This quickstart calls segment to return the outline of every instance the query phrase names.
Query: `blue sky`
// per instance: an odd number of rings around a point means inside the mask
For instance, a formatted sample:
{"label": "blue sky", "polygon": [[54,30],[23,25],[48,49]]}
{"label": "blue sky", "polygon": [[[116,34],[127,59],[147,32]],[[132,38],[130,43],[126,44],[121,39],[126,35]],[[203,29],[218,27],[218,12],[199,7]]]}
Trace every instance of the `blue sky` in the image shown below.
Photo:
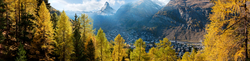
{"label": "blue sky", "polygon": [[[103,7],[105,3],[105,2],[109,2],[110,6],[116,10],[122,5],[128,3],[132,3],[140,0],[49,0],[49,4],[50,3],[52,7],[56,8],[58,10],[63,11],[61,10],[70,11],[96,11],[101,9],[101,7]],[[159,5],[164,6],[168,3],[169,0],[151,0],[158,3]]]}

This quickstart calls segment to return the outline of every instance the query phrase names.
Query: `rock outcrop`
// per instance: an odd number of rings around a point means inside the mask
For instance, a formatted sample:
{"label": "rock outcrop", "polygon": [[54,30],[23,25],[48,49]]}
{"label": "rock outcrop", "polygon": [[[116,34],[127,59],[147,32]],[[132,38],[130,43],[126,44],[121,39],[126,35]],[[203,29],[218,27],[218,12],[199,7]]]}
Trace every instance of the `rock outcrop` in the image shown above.
{"label": "rock outcrop", "polygon": [[157,33],[157,34],[163,36],[161,37],[166,37],[172,40],[192,41],[196,41],[203,40],[203,36],[205,33],[205,27],[206,25],[209,21],[208,16],[211,12],[211,8],[213,5],[214,4],[210,3],[210,0],[171,0],[167,5],[156,13],[150,21],[151,27],[157,27],[158,32]]}

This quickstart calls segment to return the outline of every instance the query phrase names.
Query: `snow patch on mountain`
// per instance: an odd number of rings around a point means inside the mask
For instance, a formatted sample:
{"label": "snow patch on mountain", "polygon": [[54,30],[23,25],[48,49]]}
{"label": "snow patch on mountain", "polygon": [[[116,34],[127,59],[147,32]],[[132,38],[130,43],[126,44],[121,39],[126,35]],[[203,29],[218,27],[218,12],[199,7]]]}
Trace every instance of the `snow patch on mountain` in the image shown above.
{"label": "snow patch on mountain", "polygon": [[97,12],[97,14],[104,15],[111,15],[115,13],[115,10],[111,7],[110,6],[108,2],[106,2],[103,7],[102,7],[100,11]]}

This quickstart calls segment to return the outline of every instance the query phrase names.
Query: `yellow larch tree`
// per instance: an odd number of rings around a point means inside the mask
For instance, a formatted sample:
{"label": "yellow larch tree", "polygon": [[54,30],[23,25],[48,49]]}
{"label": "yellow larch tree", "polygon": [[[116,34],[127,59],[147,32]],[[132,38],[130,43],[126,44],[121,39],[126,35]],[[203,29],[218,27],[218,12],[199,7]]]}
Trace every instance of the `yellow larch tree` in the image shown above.
{"label": "yellow larch tree", "polygon": [[195,59],[196,54],[197,54],[195,49],[194,48],[189,57],[189,59],[192,61],[196,60]]}
{"label": "yellow larch tree", "polygon": [[71,26],[72,24],[69,20],[67,15],[66,15],[65,11],[62,11],[62,15],[61,13],[58,23],[57,21],[56,36],[56,42],[57,40],[56,47],[56,53],[60,55],[58,58],[61,60],[66,61],[70,61],[71,59],[71,54],[75,53],[74,52],[73,49],[74,51],[73,41],[72,26]]}
{"label": "yellow larch tree", "polygon": [[204,61],[204,59],[205,55],[201,52],[203,52],[203,50],[200,50],[200,52],[199,50],[195,56],[195,57],[194,61]]}
{"label": "yellow larch tree", "polygon": [[50,14],[46,7],[44,2],[43,2],[40,7],[38,12],[39,16],[35,22],[36,26],[35,27],[35,31],[33,40],[31,44],[31,48],[30,50],[31,54],[27,56],[29,56],[29,58],[40,59],[38,60],[52,61],[53,59],[54,58],[50,57],[50,54],[52,54],[53,50],[54,47],[51,45],[55,43],[54,39],[54,35],[53,37],[54,31],[52,25],[53,27],[53,25],[51,21],[50,20]]}
{"label": "yellow larch tree", "polygon": [[133,61],[145,61],[149,60],[149,56],[148,58],[146,51],[145,53],[145,43],[140,37],[137,41],[136,39],[135,45],[134,43],[135,49],[134,48],[133,52],[130,53],[130,60]]}
{"label": "yellow larch tree", "polygon": [[[6,36],[5,40],[3,41],[2,46],[6,47],[7,48],[3,51],[6,52],[6,55],[3,56],[8,57],[15,57],[17,55],[16,53],[18,49],[19,44],[21,43],[25,46],[24,47],[30,46],[31,41],[32,43],[33,35],[33,29],[34,23],[32,23],[37,15],[33,15],[33,14],[38,12],[34,9],[39,9],[36,4],[36,0],[1,0],[6,4],[1,4],[1,6],[4,5],[4,8],[6,12],[2,13],[1,14],[5,15],[0,17],[6,17],[6,20],[1,20],[5,22],[6,22],[6,27],[4,31],[2,31],[7,33],[3,36]],[[30,48],[27,48],[23,49],[27,51]],[[30,52],[27,52],[27,56],[28,54]],[[34,18],[31,18],[32,17]]]}
{"label": "yellow larch tree", "polygon": [[95,54],[97,55],[95,55],[96,57],[95,56],[96,60],[103,61],[111,61],[112,60],[110,48],[111,48],[108,41],[107,40],[106,36],[105,35],[105,34],[101,28],[98,30],[98,32],[96,36],[96,48],[95,46],[96,50],[95,48],[96,52]]}
{"label": "yellow larch tree", "polygon": [[183,56],[181,61],[193,61],[191,60],[190,60],[189,56],[190,58],[190,53],[189,52],[185,52]]}
{"label": "yellow larch tree", "polygon": [[89,57],[85,54],[89,54],[86,52],[90,51],[87,49],[89,49],[88,44],[90,41],[91,39],[93,43],[96,40],[92,39],[95,38],[93,26],[93,21],[90,17],[89,18],[87,14],[81,14],[81,16],[77,18],[77,16],[75,13],[75,20],[73,21],[74,29],[74,42],[75,50],[75,54],[74,54],[76,58],[74,59],[77,60],[85,60]]}
{"label": "yellow larch tree", "polygon": [[[80,27],[82,32],[82,36],[81,34],[82,37],[81,37],[83,41],[84,40],[85,40],[89,37],[91,38],[94,34],[93,31],[94,33],[93,26],[93,20],[86,14],[81,14],[81,15],[78,19],[79,23],[80,21],[81,26]],[[90,34],[92,36],[89,36]]]}
{"label": "yellow larch tree", "polygon": [[[200,59],[200,57],[196,57],[196,53],[194,49],[191,53],[189,52],[185,52],[182,58],[182,61],[195,61],[195,58]],[[201,55],[201,57],[202,57],[202,56]]]}
{"label": "yellow larch tree", "polygon": [[125,45],[125,39],[124,41],[123,36],[122,38],[120,34],[119,34],[115,37],[114,42],[115,44],[113,48],[114,48],[113,52],[112,53],[112,57],[113,61],[123,61],[121,60],[127,56],[127,55],[125,51],[126,51],[124,47]]}
{"label": "yellow larch tree", "polygon": [[177,58],[175,54],[175,52],[172,48],[171,43],[167,38],[162,39],[164,40],[158,40],[161,42],[157,43],[156,43],[158,50],[159,57],[160,56],[162,56],[158,58],[158,60],[162,60],[165,61],[163,60],[170,61],[178,60],[175,58]]}
{"label": "yellow larch tree", "polygon": [[159,50],[153,47],[149,50],[148,56],[149,54],[150,58],[150,61],[158,61],[157,59],[159,56],[158,51]]}
{"label": "yellow larch tree", "polygon": [[245,50],[246,46],[245,46],[247,42],[248,38],[246,34],[250,31],[247,30],[249,24],[245,23],[250,21],[247,20],[248,14],[248,9],[245,2],[250,0],[213,0],[211,1],[215,4],[214,5],[212,8],[212,14],[209,15],[209,17],[211,21],[207,26],[206,28],[207,34],[203,37],[205,37],[204,42],[203,44],[205,48],[204,51],[204,55],[206,55],[204,60],[213,61],[225,61],[240,60],[244,60],[244,58],[247,58],[244,50]]}
{"label": "yellow larch tree", "polygon": [[83,42],[78,44],[82,44],[85,46],[81,46],[79,47],[84,47],[83,51],[85,52],[83,52],[84,56],[83,58],[87,58],[88,59],[86,60],[90,60],[88,58],[92,57],[92,56],[85,55],[90,53],[87,53],[92,51],[87,49],[91,49],[88,47],[92,47],[87,45],[89,45],[88,42],[89,44],[91,40],[94,41],[93,38],[95,38],[93,26],[93,20],[86,14],[81,14],[81,15],[78,19],[78,20],[80,24],[81,38],[81,42]]}

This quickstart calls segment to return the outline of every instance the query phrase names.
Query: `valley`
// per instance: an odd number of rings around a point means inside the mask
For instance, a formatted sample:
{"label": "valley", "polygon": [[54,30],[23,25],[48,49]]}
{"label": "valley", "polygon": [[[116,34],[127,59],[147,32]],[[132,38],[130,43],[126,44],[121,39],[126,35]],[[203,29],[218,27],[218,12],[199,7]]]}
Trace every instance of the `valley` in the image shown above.
{"label": "valley", "polygon": [[[214,5],[208,1],[210,0],[172,0],[165,6],[160,6],[150,0],[141,0],[134,3],[130,3],[122,5],[118,10],[115,10],[111,7],[110,7],[108,2],[105,3],[100,11],[94,12],[84,12],[87,14],[94,20],[94,28],[97,29],[102,28],[107,35],[108,40],[112,40],[114,39],[114,35],[120,34],[125,37],[126,42],[129,43],[133,43],[136,39],[141,38],[149,42],[153,41],[157,41],[166,37],[167,38],[171,40],[188,41],[198,41],[203,40],[203,36],[205,33],[205,27],[208,22],[209,22],[208,17],[208,16],[211,12],[211,7]],[[70,16],[68,17],[73,17],[73,16],[72,12]],[[79,12],[76,14],[80,14]]]}
{"label": "valley", "polygon": [[236,0],[0,0],[0,61],[250,61],[250,46],[249,41],[250,23],[250,1],[240,0],[234,1]]}

